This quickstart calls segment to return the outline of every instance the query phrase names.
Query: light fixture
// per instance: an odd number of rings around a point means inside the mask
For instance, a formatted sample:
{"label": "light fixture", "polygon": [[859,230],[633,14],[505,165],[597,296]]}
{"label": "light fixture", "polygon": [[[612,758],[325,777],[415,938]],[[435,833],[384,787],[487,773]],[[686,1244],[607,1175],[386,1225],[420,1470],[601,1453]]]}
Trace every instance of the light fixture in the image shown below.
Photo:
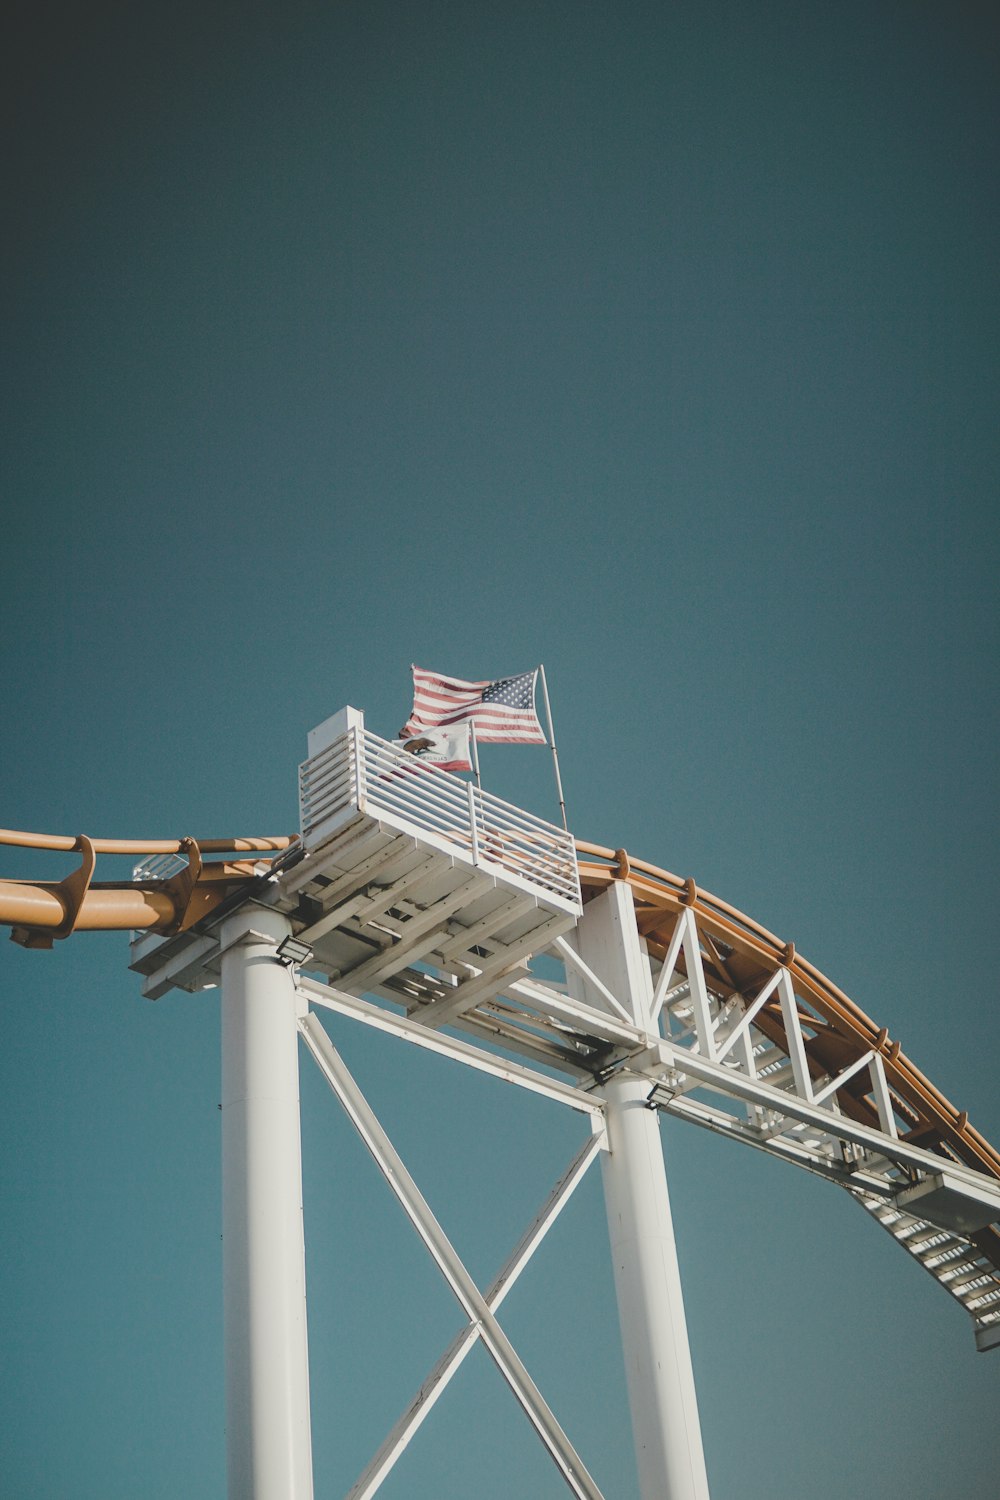
{"label": "light fixture", "polygon": [[286,936],[277,947],[276,954],[279,961],[288,968],[298,967],[307,962],[312,956],[313,950],[310,945],[291,936]]}
{"label": "light fixture", "polygon": [[666,1108],[674,1097],[675,1089],[665,1083],[659,1082],[654,1085],[646,1099],[646,1107],[652,1110]]}

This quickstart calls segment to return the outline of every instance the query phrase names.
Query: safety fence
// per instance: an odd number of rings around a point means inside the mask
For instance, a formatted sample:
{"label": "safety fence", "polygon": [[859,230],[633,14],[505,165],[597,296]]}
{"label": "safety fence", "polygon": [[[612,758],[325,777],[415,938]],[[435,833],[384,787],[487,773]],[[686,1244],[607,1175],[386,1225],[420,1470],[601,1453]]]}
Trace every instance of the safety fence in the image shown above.
{"label": "safety fence", "polygon": [[426,762],[401,747],[356,726],[300,767],[300,808],[303,843],[309,848],[325,840],[325,834],[355,809],[375,818],[385,818],[406,831],[432,835],[462,849],[475,865],[488,864],[532,882],[579,906],[580,892],[574,840],[567,832],[477,787],[474,783]]}

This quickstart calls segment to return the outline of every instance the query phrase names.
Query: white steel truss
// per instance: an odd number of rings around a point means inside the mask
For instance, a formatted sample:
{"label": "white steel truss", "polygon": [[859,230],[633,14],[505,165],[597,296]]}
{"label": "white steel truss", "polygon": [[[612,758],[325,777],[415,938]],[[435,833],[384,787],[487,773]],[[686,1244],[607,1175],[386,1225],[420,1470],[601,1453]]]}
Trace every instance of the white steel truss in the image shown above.
{"label": "white steel truss", "polygon": [[[595,1137],[570,1169],[546,1207],[485,1297],[479,1290],[402,1161],[317,1016],[310,1013],[300,1018],[299,1028],[306,1045],[469,1320],[457,1343],[469,1345],[448,1353],[430,1379],[437,1384],[452,1373],[477,1338],[481,1339],[577,1500],[603,1500],[603,1496],[495,1318],[495,1313],[508,1285],[521,1270],[601,1146]],[[372,1462],[352,1494],[373,1494],[418,1425],[430,1401],[418,1399]]]}
{"label": "white steel truss", "polygon": [[816,1065],[825,1045],[834,1054],[827,1024],[796,986],[790,962],[779,962],[750,993],[740,993],[727,970],[725,947],[700,928],[691,905],[680,908],[656,977],[652,1010],[658,1030],[655,1043],[627,1058],[627,1066],[651,1078],[650,1105],[777,1155],[841,1185],[965,1308],[972,1318],[978,1349],[1000,1344],[1000,1241],[990,1226],[1000,1218],[1000,1182],[969,1165],[939,1144],[934,1150],[914,1142],[914,1111],[887,1078],[885,1033],[840,1066],[824,1072]]}
{"label": "white steel truss", "polygon": [[[298,986],[307,999],[595,1115],[602,1110],[601,1081],[624,1069],[649,1079],[651,1106],[746,1143],[839,1184],[969,1312],[981,1350],[1000,1340],[1000,1236],[992,1226],[1000,1216],[1000,1180],[982,1171],[945,1135],[935,1137],[918,1088],[901,1069],[898,1046],[875,1028],[836,1028],[820,1012],[805,969],[786,945],[750,967],[740,950],[715,930],[683,891],[673,911],[636,914],[646,931],[647,1002],[627,1002],[596,963],[581,956],[575,938],[539,925],[526,892],[497,887],[462,911],[453,894],[471,882],[467,866],[441,875],[440,851],[432,858],[417,840],[378,828],[352,837],[332,867],[324,857],[290,867],[269,896],[299,936],[318,945],[313,964],[336,974],[344,943],[349,960],[340,983],[301,978]],[[219,969],[218,942],[209,932],[192,931],[141,958],[148,994],[160,995],[174,983],[199,987]],[[962,1276],[901,1229],[913,1220],[952,1234]],[[548,948],[547,976],[562,963],[565,982],[557,983],[528,966]]]}
{"label": "white steel truss", "polygon": [[451,1057],[477,1070],[564,1104],[590,1115],[598,1128],[603,1118],[604,1108],[601,1099],[583,1089],[543,1075],[537,1069],[524,1066],[437,1030],[430,1031],[416,1022],[327,984],[299,976],[297,982],[298,991],[304,1000],[358,1020],[374,1028],[401,1038],[418,1047]]}
{"label": "white steel truss", "polygon": [[[480,1325],[470,1321],[455,1337],[347,1496],[347,1500],[366,1500],[376,1492],[480,1336]],[[518,1243],[485,1295],[490,1310],[495,1313],[603,1146],[603,1137],[594,1135],[577,1154]]]}

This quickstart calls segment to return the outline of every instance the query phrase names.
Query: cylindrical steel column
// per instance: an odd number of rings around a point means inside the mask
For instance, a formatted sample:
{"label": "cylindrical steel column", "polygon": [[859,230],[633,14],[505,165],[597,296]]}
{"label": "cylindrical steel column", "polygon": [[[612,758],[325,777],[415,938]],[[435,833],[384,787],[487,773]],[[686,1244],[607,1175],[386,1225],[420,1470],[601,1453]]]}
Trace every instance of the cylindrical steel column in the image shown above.
{"label": "cylindrical steel column", "polygon": [[602,1156],[603,1179],[642,1500],[708,1500],[708,1487],[664,1163],[656,1113],[645,1106],[650,1087],[649,1082],[620,1074],[605,1086],[609,1151]]}
{"label": "cylindrical steel column", "polygon": [[276,945],[290,930],[282,915],[259,908],[245,908],[225,922],[222,933],[222,1060],[223,1234],[228,1500],[312,1500],[312,1476],[302,1202],[296,995],[292,975],[275,956]]}

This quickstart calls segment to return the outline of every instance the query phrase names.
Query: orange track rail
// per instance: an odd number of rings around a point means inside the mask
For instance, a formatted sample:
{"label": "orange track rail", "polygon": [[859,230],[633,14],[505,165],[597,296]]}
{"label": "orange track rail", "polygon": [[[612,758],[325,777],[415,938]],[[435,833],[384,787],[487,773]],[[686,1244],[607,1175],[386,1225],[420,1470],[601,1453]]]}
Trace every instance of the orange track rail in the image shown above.
{"label": "orange track rail", "polygon": [[[210,913],[226,896],[253,877],[257,861],[278,855],[298,841],[294,836],[158,840],[100,839],[0,830],[0,846],[80,853],[81,865],[58,883],[0,879],[0,925],[11,925],[14,939],[29,947],[51,947],[53,940],[79,930],[158,930],[166,933],[185,929]],[[96,855],[184,855],[188,865],[168,879],[93,883]],[[251,859],[205,862],[204,854],[254,855]]]}

